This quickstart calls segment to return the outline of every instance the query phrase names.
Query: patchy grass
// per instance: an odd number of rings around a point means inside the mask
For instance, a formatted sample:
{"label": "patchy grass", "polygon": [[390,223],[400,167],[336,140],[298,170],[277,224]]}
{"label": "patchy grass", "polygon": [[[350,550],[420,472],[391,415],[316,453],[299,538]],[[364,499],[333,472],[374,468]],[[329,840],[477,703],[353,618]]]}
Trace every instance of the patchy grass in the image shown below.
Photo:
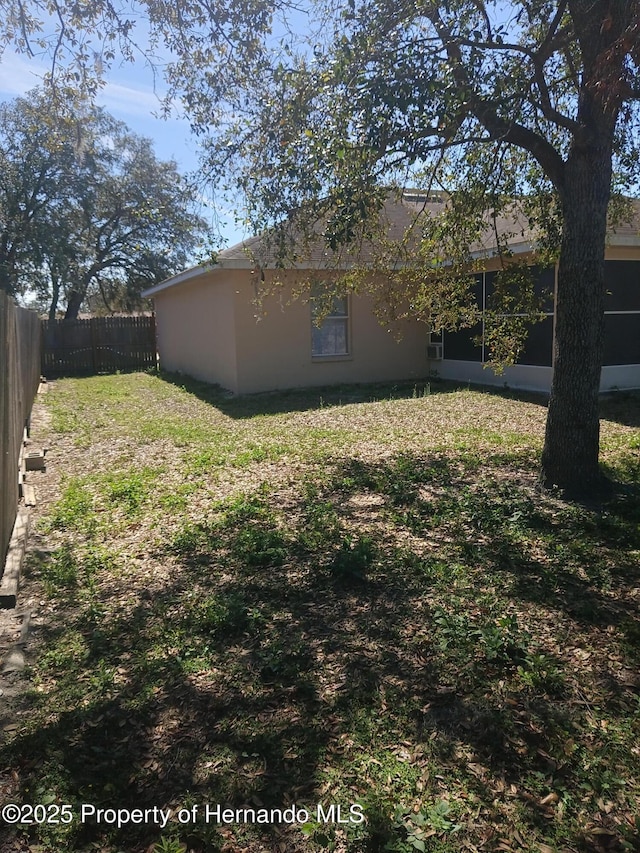
{"label": "patchy grass", "polygon": [[[626,851],[640,847],[640,629],[640,521],[638,437],[640,398],[632,395],[603,404],[603,457],[609,471],[627,484],[617,497],[599,508],[568,503],[536,490],[535,474],[546,412],[540,401],[437,385],[324,389],[233,400],[206,386],[138,374],[56,382],[46,399],[53,416],[48,436],[50,499],[39,506],[40,550],[32,549],[23,595],[41,603],[30,664],[31,692],[1,749],[0,782],[5,802],[72,806],[72,823],[34,823],[13,828],[6,850],[133,851],[392,851]],[[171,809],[170,822],[118,825],[79,819],[83,802],[107,809]],[[233,809],[296,809],[296,820],[219,823],[205,811],[218,805]]]}

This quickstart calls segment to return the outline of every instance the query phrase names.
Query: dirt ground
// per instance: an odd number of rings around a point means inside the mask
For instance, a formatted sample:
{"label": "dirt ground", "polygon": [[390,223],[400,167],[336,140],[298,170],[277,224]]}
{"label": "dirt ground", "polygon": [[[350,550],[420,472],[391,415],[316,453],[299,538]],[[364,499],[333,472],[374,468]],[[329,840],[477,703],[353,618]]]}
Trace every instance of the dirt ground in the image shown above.
{"label": "dirt ground", "polygon": [[23,563],[16,608],[10,609],[0,609],[0,742],[4,741],[7,734],[19,727],[21,713],[29,683],[25,675],[25,668],[28,664],[30,649],[44,618],[41,612],[44,602],[36,598],[24,570],[29,554],[34,549],[46,549],[46,542],[43,536],[37,533],[37,522],[50,502],[56,499],[60,474],[56,462],[57,452],[48,447],[50,415],[41,399],[36,399],[32,412],[29,448],[33,450],[47,449],[45,470],[26,472],[25,482],[35,487],[37,505],[28,509],[30,522],[27,549]]}

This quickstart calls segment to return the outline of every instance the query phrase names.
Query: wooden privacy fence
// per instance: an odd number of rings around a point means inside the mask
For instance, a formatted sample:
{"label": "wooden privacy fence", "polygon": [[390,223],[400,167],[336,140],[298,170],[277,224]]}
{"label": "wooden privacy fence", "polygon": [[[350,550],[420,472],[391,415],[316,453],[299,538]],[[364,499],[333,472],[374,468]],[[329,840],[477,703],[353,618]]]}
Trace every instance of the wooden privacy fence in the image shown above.
{"label": "wooden privacy fence", "polygon": [[16,306],[6,293],[0,291],[0,575],[2,570],[16,515],[19,496],[18,468],[25,427],[28,421],[40,378],[40,321],[36,313]]}
{"label": "wooden privacy fence", "polygon": [[126,316],[122,317],[101,317],[79,320],[42,320],[42,375],[49,377],[68,375],[84,375],[121,370],[142,369],[157,366],[156,328],[154,316]]}

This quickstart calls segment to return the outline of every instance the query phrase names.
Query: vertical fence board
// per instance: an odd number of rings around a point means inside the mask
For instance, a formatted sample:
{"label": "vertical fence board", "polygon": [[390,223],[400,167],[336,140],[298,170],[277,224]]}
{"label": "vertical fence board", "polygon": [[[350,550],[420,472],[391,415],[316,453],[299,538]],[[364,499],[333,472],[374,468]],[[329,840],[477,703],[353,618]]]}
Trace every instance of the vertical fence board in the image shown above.
{"label": "vertical fence board", "polygon": [[9,326],[9,303],[4,293],[0,293],[0,351],[2,355],[2,365],[0,377],[0,541],[0,564],[3,568],[11,530],[11,518],[14,507],[17,507],[17,477],[13,478],[17,461],[12,459],[11,450],[11,412],[9,406],[12,388],[11,378],[12,374]]}
{"label": "vertical fence board", "polygon": [[3,566],[16,515],[19,496],[18,475],[18,465],[24,430],[28,423],[40,376],[40,322],[38,316],[33,312],[17,307],[5,292],[0,292],[0,570]]}
{"label": "vertical fence board", "polygon": [[84,375],[121,370],[144,369],[157,366],[156,328],[154,316],[132,316],[128,317],[99,317],[86,320],[42,320],[43,349],[42,356],[42,374],[49,377],[65,375]]}

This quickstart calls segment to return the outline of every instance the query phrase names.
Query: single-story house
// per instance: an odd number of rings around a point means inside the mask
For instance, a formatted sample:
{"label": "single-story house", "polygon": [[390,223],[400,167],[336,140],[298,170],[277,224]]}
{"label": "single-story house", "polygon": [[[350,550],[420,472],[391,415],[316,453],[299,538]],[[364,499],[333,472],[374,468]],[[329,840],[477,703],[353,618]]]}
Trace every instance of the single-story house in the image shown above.
{"label": "single-story house", "polygon": [[[319,241],[305,259],[283,271],[266,255],[260,261],[261,239],[253,238],[219,253],[214,264],[195,266],[145,291],[143,297],[154,297],[160,362],[162,368],[222,386],[237,394],[298,387],[363,382],[421,380],[433,374],[446,379],[548,392],[552,378],[554,310],[552,298],[548,301],[545,320],[533,326],[520,361],[497,376],[486,364],[483,315],[498,267],[490,245],[475,247],[477,256],[486,258],[484,272],[476,274],[476,298],[482,317],[476,328],[433,334],[425,323],[413,319],[380,325],[372,296],[356,293],[335,300],[319,326],[314,318],[314,301],[297,296],[296,284],[311,271],[339,270],[340,264],[328,263],[328,252]],[[640,388],[640,235],[637,222],[619,225],[610,233],[606,256],[607,293],[605,354],[601,390]],[[443,197],[428,198],[407,192],[400,201],[386,206],[390,237],[400,237],[419,211],[436,214]],[[534,236],[524,226],[508,244],[511,252],[535,263]],[[556,268],[539,269],[539,285],[552,294],[555,288]],[[256,288],[266,288],[268,294],[256,307]],[[268,286],[275,279],[281,284],[270,293]],[[513,234],[513,219],[507,224]]]}

